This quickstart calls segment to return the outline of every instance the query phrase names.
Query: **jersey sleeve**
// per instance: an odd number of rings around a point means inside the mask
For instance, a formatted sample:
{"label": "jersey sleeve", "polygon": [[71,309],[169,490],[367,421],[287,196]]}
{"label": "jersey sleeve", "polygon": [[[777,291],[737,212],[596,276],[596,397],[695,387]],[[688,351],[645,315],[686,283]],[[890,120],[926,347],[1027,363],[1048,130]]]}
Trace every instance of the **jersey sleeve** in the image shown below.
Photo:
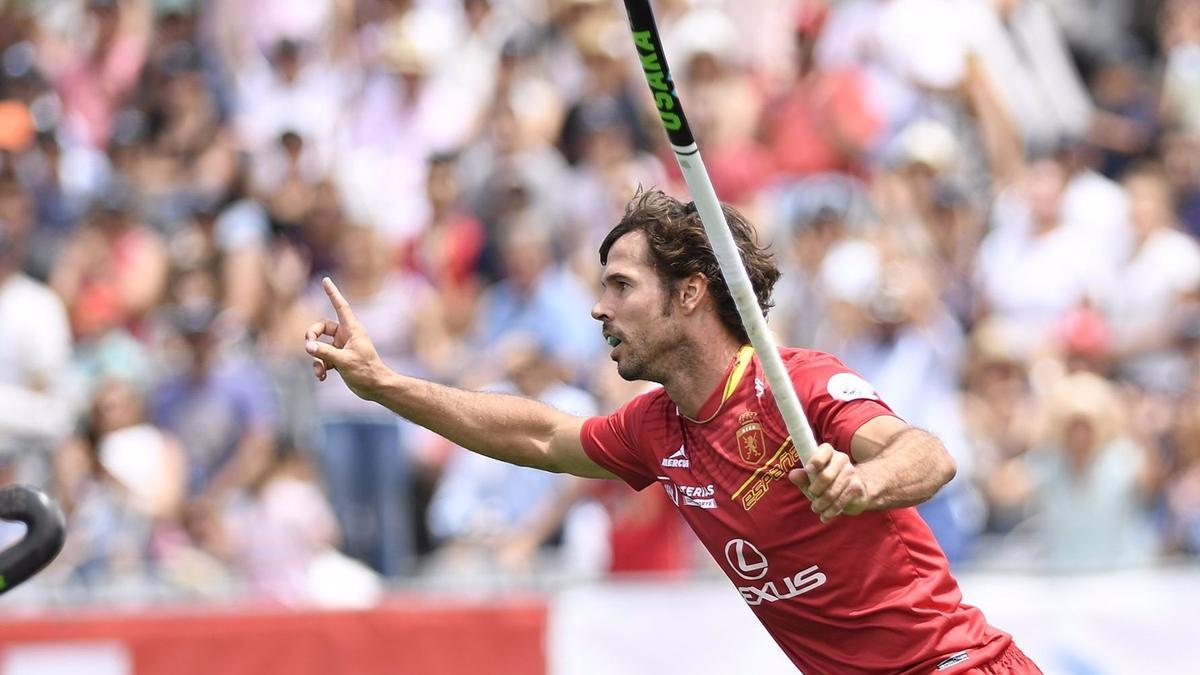
{"label": "jersey sleeve", "polygon": [[640,429],[641,422],[653,399],[653,394],[645,394],[631,400],[610,415],[591,417],[584,421],[580,435],[581,443],[588,457],[602,467],[616,475],[633,488],[640,491],[657,480],[655,473],[648,469],[639,440],[641,436]]}
{"label": "jersey sleeve", "polygon": [[788,367],[792,380],[818,443],[829,443],[838,451],[850,454],[852,438],[861,426],[875,417],[895,414],[887,404],[882,401],[872,385],[860,375],[831,355],[810,352],[808,357],[794,357],[789,360]]}

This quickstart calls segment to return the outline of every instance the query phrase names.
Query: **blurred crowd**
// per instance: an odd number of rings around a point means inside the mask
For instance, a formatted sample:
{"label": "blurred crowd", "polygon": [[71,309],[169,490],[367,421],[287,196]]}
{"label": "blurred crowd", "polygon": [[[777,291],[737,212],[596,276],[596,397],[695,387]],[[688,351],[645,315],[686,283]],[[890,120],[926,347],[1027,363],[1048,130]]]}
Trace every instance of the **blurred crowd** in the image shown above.
{"label": "blurred crowd", "polygon": [[[646,387],[619,379],[590,311],[598,281],[597,246],[640,184],[687,197],[640,72],[620,3],[597,0],[0,0],[0,326],[0,484],[21,480],[49,488],[69,517],[68,547],[38,583],[47,598],[254,597],[286,602],[368,603],[388,584],[518,583],[554,574],[691,573],[707,567],[663,495],[510,467],[466,452],[354,397],[335,376],[318,387],[301,344],[305,327],[330,312],[317,281],[333,276],[393,368],[438,381],[538,398],[577,415],[606,414]],[[1200,549],[1200,0],[661,0],[653,3],[679,91],[718,194],[750,216],[785,268],[769,321],[783,343],[831,351],[866,376],[902,417],[941,436],[959,463],[958,478],[920,510],[956,566],[1075,571],[1193,560]]]}

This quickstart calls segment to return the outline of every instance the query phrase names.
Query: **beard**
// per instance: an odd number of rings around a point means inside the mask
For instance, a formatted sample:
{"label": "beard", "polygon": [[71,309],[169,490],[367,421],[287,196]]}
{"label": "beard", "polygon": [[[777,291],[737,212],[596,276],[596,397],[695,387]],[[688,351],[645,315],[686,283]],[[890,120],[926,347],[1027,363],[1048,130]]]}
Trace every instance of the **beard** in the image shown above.
{"label": "beard", "polygon": [[[652,329],[638,336],[633,342],[641,347],[640,353],[635,353],[628,345],[621,360],[617,361],[618,373],[625,381],[645,381],[663,383],[663,378],[654,366],[664,362],[663,353],[669,353],[671,344],[678,341],[672,338],[667,338],[662,341],[656,341],[652,334],[656,331]],[[673,314],[672,298],[671,293],[666,292],[661,306],[659,319],[669,319]]]}
{"label": "beard", "polygon": [[642,360],[628,356],[617,363],[618,374],[626,381],[652,381],[646,374],[646,365]]}
{"label": "beard", "polygon": [[663,383],[666,373],[670,372],[670,364],[676,362],[674,351],[679,345],[678,337],[657,335],[651,330],[651,334],[641,333],[633,342],[636,346],[636,350],[626,343],[621,343],[626,348],[617,363],[618,374],[626,381],[643,381]]}

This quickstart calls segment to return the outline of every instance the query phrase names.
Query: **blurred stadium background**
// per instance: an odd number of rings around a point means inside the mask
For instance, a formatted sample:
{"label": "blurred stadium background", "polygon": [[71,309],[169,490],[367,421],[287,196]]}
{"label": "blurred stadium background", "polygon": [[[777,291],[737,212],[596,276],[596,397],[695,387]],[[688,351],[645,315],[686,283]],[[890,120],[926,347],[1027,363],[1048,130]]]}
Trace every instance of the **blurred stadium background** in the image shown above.
{"label": "blurred stadium background", "polygon": [[[0,484],[23,481],[47,488],[69,513],[68,547],[48,571],[0,602],[0,675],[211,673],[786,673],[787,664],[659,495],[530,472],[472,456],[355,399],[336,380],[316,387],[300,338],[306,324],[329,311],[314,281],[333,275],[394,367],[443,382],[520,393],[580,414],[606,413],[640,389],[617,378],[589,309],[597,283],[597,245],[639,183],[686,195],[645,92],[619,2],[589,0],[0,0],[0,423]],[[866,375],[903,417],[942,436],[960,464],[958,479],[921,510],[951,558],[966,593],[1052,674],[1181,673],[1197,662],[1194,619],[1200,590],[1200,3],[1196,0],[661,0],[654,3],[678,85],[719,195],[751,215],[786,267],[770,322],[784,342],[832,351]],[[20,526],[0,523],[0,542],[20,536]]]}

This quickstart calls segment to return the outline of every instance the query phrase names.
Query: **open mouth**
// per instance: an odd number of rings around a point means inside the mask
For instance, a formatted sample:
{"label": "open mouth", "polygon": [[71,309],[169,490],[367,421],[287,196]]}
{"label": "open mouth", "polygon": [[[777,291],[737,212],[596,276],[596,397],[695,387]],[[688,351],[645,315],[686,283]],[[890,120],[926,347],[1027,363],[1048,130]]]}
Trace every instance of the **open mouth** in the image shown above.
{"label": "open mouth", "polygon": [[612,335],[608,335],[606,339],[610,347],[616,347],[621,344],[621,340],[617,337]]}

